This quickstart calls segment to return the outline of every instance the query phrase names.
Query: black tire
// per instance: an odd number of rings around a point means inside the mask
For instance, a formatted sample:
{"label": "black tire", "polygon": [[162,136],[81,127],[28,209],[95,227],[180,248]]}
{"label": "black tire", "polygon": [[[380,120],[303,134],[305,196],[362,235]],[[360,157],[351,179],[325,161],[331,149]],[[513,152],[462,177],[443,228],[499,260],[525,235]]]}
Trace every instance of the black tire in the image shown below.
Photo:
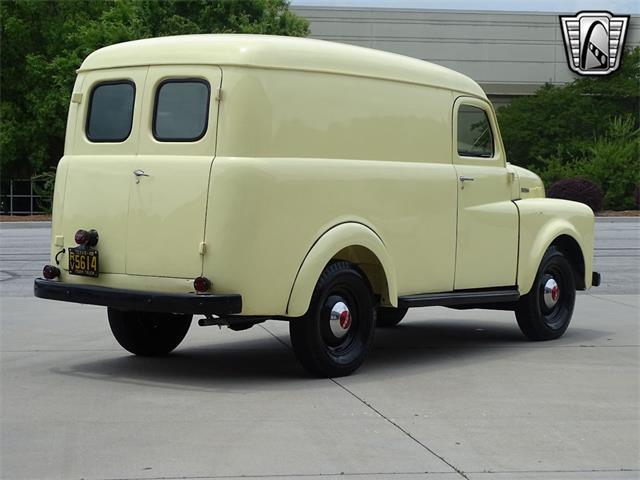
{"label": "black tire", "polygon": [[408,310],[407,308],[379,307],[377,311],[377,321],[376,326],[382,328],[388,328],[396,326],[405,316]]}
{"label": "black tire", "polygon": [[[574,274],[571,266],[564,254],[552,245],[545,253],[540,265],[530,292],[520,298],[516,306],[515,312],[518,324],[522,332],[528,339],[536,341],[551,340],[561,337],[567,329],[571,320],[575,302],[576,291]],[[555,281],[557,288],[554,295],[552,287]],[[545,286],[547,286],[546,295],[545,301]]]}
{"label": "black tire", "polygon": [[192,316],[167,313],[163,313],[132,311],[126,311],[108,308],[108,319],[113,335],[123,348],[134,354],[142,356],[163,356],[168,354],[178,346],[187,334],[192,320]]}
{"label": "black tire", "polygon": [[351,374],[362,364],[372,345],[375,331],[375,306],[369,283],[364,275],[352,265],[342,260],[328,265],[320,276],[314,291],[308,312],[303,318],[290,320],[290,337],[296,356],[308,372],[321,377],[337,377]]}

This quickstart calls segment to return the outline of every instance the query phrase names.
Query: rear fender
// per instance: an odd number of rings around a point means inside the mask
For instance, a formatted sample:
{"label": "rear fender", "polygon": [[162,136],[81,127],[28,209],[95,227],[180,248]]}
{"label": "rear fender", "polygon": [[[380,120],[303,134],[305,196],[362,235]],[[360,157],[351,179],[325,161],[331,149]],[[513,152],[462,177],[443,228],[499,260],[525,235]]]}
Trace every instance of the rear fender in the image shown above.
{"label": "rear fender", "polygon": [[386,285],[387,291],[383,293],[387,298],[387,303],[397,307],[397,291],[395,273],[392,262],[382,241],[371,228],[359,223],[349,222],[337,225],[323,234],[312,247],[304,259],[293,284],[287,307],[287,315],[295,317],[304,315],[309,307],[314,288],[322,272],[328,263],[340,252],[349,247],[359,246],[369,250],[378,260],[386,278]]}

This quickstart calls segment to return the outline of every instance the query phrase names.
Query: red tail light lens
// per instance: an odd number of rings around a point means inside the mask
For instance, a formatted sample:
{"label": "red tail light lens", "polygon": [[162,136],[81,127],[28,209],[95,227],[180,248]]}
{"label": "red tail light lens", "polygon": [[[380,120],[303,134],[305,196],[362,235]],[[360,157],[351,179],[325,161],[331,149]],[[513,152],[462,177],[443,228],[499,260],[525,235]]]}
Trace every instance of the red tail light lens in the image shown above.
{"label": "red tail light lens", "polygon": [[43,277],[48,280],[51,280],[60,276],[60,271],[57,267],[50,265],[46,265],[43,269]]}
{"label": "red tail light lens", "polygon": [[194,281],[194,287],[196,291],[200,293],[208,291],[211,287],[211,283],[207,278],[203,277],[197,277]]}
{"label": "red tail light lens", "polygon": [[78,245],[87,245],[91,247],[95,246],[98,242],[99,237],[98,232],[94,229],[88,231],[81,229],[76,232],[74,237],[75,241]]}
{"label": "red tail light lens", "polygon": [[76,244],[81,245],[87,244],[89,240],[89,233],[85,230],[79,229],[75,234],[74,239],[76,243]]}

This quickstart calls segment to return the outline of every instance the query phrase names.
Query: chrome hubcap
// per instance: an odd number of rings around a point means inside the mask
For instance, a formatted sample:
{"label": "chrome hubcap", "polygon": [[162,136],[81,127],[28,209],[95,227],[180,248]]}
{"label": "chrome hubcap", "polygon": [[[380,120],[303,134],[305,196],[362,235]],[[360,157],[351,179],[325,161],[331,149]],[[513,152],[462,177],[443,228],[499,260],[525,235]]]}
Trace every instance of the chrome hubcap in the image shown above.
{"label": "chrome hubcap", "polygon": [[340,301],[333,305],[330,314],[330,319],[329,321],[332,334],[337,338],[343,338],[348,332],[352,324],[352,320],[350,312],[347,306],[344,302]]}
{"label": "chrome hubcap", "polygon": [[544,286],[543,297],[546,308],[550,309],[554,308],[558,301],[560,295],[559,286],[554,278],[548,278]]}

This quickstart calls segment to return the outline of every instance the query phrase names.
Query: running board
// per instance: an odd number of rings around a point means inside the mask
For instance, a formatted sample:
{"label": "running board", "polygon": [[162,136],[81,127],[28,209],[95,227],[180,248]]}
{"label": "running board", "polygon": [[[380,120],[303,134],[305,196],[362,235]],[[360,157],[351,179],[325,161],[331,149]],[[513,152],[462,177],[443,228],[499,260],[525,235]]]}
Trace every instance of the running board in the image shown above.
{"label": "running board", "polygon": [[435,293],[417,294],[402,296],[398,297],[398,308],[404,308],[434,306],[441,306],[450,307],[454,306],[490,304],[516,302],[520,297],[519,291],[515,288],[498,288],[500,289],[470,290],[465,290],[441,293]]}

